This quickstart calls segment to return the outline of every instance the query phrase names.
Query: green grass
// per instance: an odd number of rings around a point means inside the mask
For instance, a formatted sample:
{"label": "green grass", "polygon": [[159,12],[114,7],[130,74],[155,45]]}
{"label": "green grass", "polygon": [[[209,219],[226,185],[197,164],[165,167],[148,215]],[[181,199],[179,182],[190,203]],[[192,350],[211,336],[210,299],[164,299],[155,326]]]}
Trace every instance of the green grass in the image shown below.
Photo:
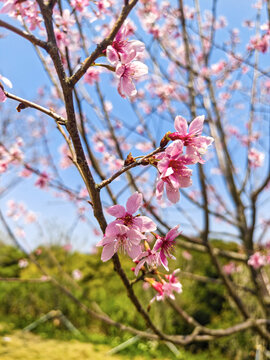
{"label": "green grass", "polygon": [[[110,349],[108,346],[100,345],[96,345],[89,343],[83,343],[76,340],[67,341],[63,341],[48,339],[44,339],[39,336],[29,333],[15,332],[10,335],[5,335],[0,338],[0,360],[49,360],[105,360],[124,360],[129,359],[125,356],[119,355],[106,355]],[[143,358],[135,355],[134,360],[142,360]]]}
{"label": "green grass", "polygon": [[[114,355],[107,355],[111,348],[107,345],[82,342],[73,339],[68,341],[52,339],[47,339],[37,335],[28,332],[16,331],[11,331],[7,325],[0,324],[0,359],[3,360],[86,360],[146,360],[150,359],[163,360],[169,360],[174,358],[180,360],[208,360],[209,358],[206,352],[195,355],[180,349],[178,357],[172,355],[167,347],[168,357],[160,354],[157,348],[157,343],[142,340],[132,346],[137,347],[137,351],[142,355],[127,354],[123,351]],[[224,360],[220,357],[215,357],[215,360]]]}

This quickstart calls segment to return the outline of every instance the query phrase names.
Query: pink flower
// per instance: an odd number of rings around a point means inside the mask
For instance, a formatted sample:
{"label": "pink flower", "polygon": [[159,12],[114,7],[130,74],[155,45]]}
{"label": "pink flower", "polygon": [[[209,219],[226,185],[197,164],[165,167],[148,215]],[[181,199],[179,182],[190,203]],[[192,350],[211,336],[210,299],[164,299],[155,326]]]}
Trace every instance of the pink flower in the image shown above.
{"label": "pink flower", "polygon": [[183,258],[187,260],[188,261],[192,260],[192,256],[190,252],[189,254],[189,252],[185,250],[185,251],[182,252],[182,254]]}
{"label": "pink flower", "polygon": [[24,229],[20,227],[16,227],[14,231],[15,235],[19,238],[25,238],[26,235]]}
{"label": "pink flower", "polygon": [[147,74],[148,72],[148,68],[146,65],[139,61],[133,61],[133,62],[118,64],[115,71],[116,75],[119,79],[118,90],[119,94],[124,98],[127,96],[128,97],[135,96],[137,93],[137,91],[134,84],[132,80],[134,79],[136,80],[142,76]]}
{"label": "pink flower", "polygon": [[68,32],[70,29],[75,23],[76,22],[74,17],[68,9],[64,9],[61,15],[60,14],[56,14],[55,16],[55,20],[57,24],[58,27],[61,26],[63,30],[63,31]]}
{"label": "pink flower", "polygon": [[229,262],[229,263],[223,266],[223,268],[224,272],[228,275],[230,275],[236,272],[237,270],[237,268],[234,262]]}
{"label": "pink flower", "polygon": [[265,156],[264,153],[260,152],[254,148],[251,148],[248,153],[248,158],[250,167],[254,167],[253,168],[257,167],[261,167],[263,164]]}
{"label": "pink flower", "polygon": [[141,252],[141,254],[133,260],[137,263],[138,262],[134,272],[135,274],[135,276],[137,276],[140,270],[144,265],[146,263],[150,269],[151,268],[157,266],[159,266],[160,262],[160,259],[157,252],[153,250],[149,249],[147,251]]}
{"label": "pink flower", "polygon": [[119,62],[126,63],[130,62],[136,59],[137,56],[142,54],[145,49],[145,45],[140,41],[136,40],[128,41],[127,37],[130,31],[130,28],[127,21],[121,28],[118,32],[112,44],[107,47],[106,51],[106,55],[108,60],[112,65],[116,66]]}
{"label": "pink flower", "polygon": [[224,60],[222,60],[217,63],[211,65],[211,71],[213,75],[217,75],[225,69],[227,64]]}
{"label": "pink flower", "polygon": [[172,255],[170,253],[171,250],[175,244],[175,239],[179,234],[178,230],[179,226],[176,226],[168,232],[165,237],[161,237],[157,235],[157,240],[153,248],[153,250],[157,252],[159,250],[160,250],[159,255],[161,264],[162,264],[167,271],[169,271],[168,266],[168,262],[167,257],[174,259],[176,258]]}
{"label": "pink flower", "polygon": [[139,150],[143,152],[147,152],[151,150],[153,148],[153,144],[150,142],[141,142],[137,143],[135,147]]}
{"label": "pink flower", "polygon": [[261,37],[263,38],[261,38],[257,36],[251,39],[250,43],[248,46],[248,50],[256,49],[257,50],[263,53],[267,52],[269,44],[269,35],[266,34]]}
{"label": "pink flower", "polygon": [[163,284],[163,289],[165,297],[169,297],[174,300],[175,298],[173,291],[174,291],[177,293],[181,293],[182,291],[182,286],[178,280],[175,276],[175,274],[180,270],[178,269],[173,272],[173,273],[169,275],[165,275],[165,277],[168,281],[167,283]]}
{"label": "pink flower", "polygon": [[181,293],[182,291],[182,286],[181,284],[175,276],[176,272],[180,271],[179,270],[175,270],[172,274],[168,275],[165,275],[165,279],[169,281],[167,283],[164,279],[160,283],[152,279],[149,281],[152,287],[158,292],[150,302],[151,303],[156,300],[159,301],[167,299],[165,298],[170,298],[175,301],[175,296],[172,292]]}
{"label": "pink flower", "polygon": [[113,227],[111,222],[106,228],[105,235],[101,241],[96,246],[103,246],[103,252],[102,250],[101,260],[105,262],[111,258],[120,248],[125,252],[127,252],[129,256],[133,259],[137,257],[141,252],[141,248],[140,244],[141,240],[145,238],[138,230],[131,229],[124,225],[118,224],[114,224]]}
{"label": "pink flower", "polygon": [[35,186],[40,187],[38,188],[44,189],[48,187],[49,183],[49,176],[46,172],[42,172],[44,173],[41,173],[39,177],[35,183]]}
{"label": "pink flower", "polygon": [[27,260],[28,259],[20,259],[18,263],[19,268],[26,268],[29,264]]}
{"label": "pink flower", "polygon": [[266,264],[266,258],[265,256],[260,254],[260,252],[255,252],[249,259],[248,261],[248,265],[252,266],[254,269],[258,269]]}
{"label": "pink flower", "polygon": [[159,178],[157,182],[156,189],[156,195],[158,200],[161,200],[164,190],[164,184],[166,184],[166,190],[168,199],[173,203],[177,203],[180,198],[179,188],[187,187],[191,186],[192,182],[190,178],[192,174],[192,170],[187,168],[186,165],[196,163],[197,159],[196,155],[186,155],[182,154],[183,148],[183,142],[179,140],[169,145],[164,152],[156,156],[157,161],[158,159],[157,167],[159,171]]}
{"label": "pink flower", "polygon": [[122,224],[128,227],[137,231],[144,232],[148,232],[155,231],[157,227],[155,223],[149,218],[145,216],[133,216],[133,214],[137,212],[143,203],[143,199],[142,194],[136,192],[128,198],[126,205],[126,209],[121,205],[115,205],[108,208],[107,211],[109,214],[117,218],[117,219],[110,224],[110,226],[114,226],[118,224]]}
{"label": "pink flower", "polygon": [[75,8],[78,11],[82,12],[89,4],[89,0],[72,0],[71,2],[71,6]]}
{"label": "pink flower", "polygon": [[204,116],[199,116],[194,119],[191,123],[189,127],[189,133],[188,130],[188,125],[186,120],[181,116],[176,116],[174,124],[177,131],[168,135],[171,140],[180,140],[184,143],[182,144],[187,147],[186,153],[197,157],[197,162],[204,163],[200,155],[206,153],[208,146],[210,146],[214,140],[212,137],[201,136],[203,128]]}
{"label": "pink flower", "polygon": [[72,272],[72,276],[74,280],[81,280],[83,275],[82,274],[80,270],[78,269],[74,269]]}
{"label": "pink flower", "polygon": [[24,168],[19,174],[20,177],[27,178],[31,176],[32,174],[32,170],[31,172],[28,168]]}
{"label": "pink flower", "polygon": [[84,77],[84,81],[89,84],[92,85],[96,82],[99,81],[100,70],[96,68],[92,67],[90,67],[87,71]]}
{"label": "pink flower", "polygon": [[36,214],[34,212],[30,211],[26,213],[25,218],[25,222],[28,224],[36,222],[37,218]]}
{"label": "pink flower", "polygon": [[72,249],[72,245],[70,244],[65,244],[63,247],[64,250],[68,252],[70,252]]}
{"label": "pink flower", "polygon": [[66,169],[72,165],[72,159],[71,161],[72,156],[68,147],[67,144],[63,144],[59,147],[59,151],[61,155],[60,166],[60,168],[65,169]]}
{"label": "pink flower", "polygon": [[16,0],[6,0],[8,1],[4,1],[4,4],[0,12],[1,13],[8,13],[14,11],[18,10],[17,9],[17,7],[18,1]]}

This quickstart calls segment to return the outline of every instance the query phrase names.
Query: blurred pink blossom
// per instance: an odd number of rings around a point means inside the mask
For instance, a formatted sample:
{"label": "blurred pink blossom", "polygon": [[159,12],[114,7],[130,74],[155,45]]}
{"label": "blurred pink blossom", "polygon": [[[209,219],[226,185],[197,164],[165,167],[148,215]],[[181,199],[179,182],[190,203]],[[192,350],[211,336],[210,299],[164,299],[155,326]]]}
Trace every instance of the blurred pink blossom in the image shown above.
{"label": "blurred pink blossom", "polygon": [[252,266],[254,269],[258,269],[266,264],[266,257],[259,252],[255,252],[252,256],[251,255],[248,261],[248,265]]}

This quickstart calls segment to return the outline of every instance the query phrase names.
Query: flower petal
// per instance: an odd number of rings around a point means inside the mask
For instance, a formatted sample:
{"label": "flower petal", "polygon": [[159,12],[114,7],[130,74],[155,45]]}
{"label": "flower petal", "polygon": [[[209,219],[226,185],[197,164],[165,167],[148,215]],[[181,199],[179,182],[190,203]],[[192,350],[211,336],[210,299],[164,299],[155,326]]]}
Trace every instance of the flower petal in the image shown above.
{"label": "flower petal", "polygon": [[107,47],[106,51],[106,55],[109,62],[113,65],[117,65],[117,64],[119,61],[120,60],[117,52],[111,45]]}
{"label": "flower petal", "polygon": [[105,262],[112,258],[112,257],[117,250],[116,244],[113,242],[111,243],[109,243],[104,246],[103,249],[101,257],[101,259],[104,263]]}
{"label": "flower petal", "polygon": [[137,265],[134,272],[135,276],[137,276],[141,268],[144,264],[146,260],[144,259],[142,259]]}
{"label": "flower petal", "polygon": [[131,62],[136,56],[136,52],[135,49],[127,49],[129,48],[125,49],[126,50],[120,53],[121,63],[123,64],[127,64]]}
{"label": "flower petal", "polygon": [[182,135],[186,135],[187,133],[188,125],[186,119],[181,116],[177,115],[179,116],[176,116],[174,124],[176,130]]}
{"label": "flower petal", "polygon": [[130,246],[126,248],[126,250],[128,254],[131,258],[131,259],[135,259],[137,257],[142,253],[141,246],[139,245],[131,244]]}
{"label": "flower petal", "polygon": [[120,95],[124,98],[127,96],[130,97],[135,96],[137,93],[137,91],[130,77],[126,76],[121,76],[118,86],[118,91]]}
{"label": "flower petal", "polygon": [[134,62],[130,63],[129,67],[133,74],[132,77],[135,79],[137,79],[142,76],[148,74],[148,69],[147,65],[146,65],[140,61],[132,61]]}
{"label": "flower petal", "polygon": [[121,205],[116,205],[112,206],[107,209],[107,213],[117,218],[119,218],[124,217],[126,212],[125,208]]}
{"label": "flower petal", "polygon": [[194,119],[191,123],[189,127],[189,134],[192,135],[201,135],[203,129],[203,125],[205,117],[204,114],[203,116],[199,116]]}
{"label": "flower petal", "polygon": [[179,226],[180,225],[177,225],[168,232],[165,237],[166,240],[173,241],[179,234],[178,230]]}
{"label": "flower petal", "polygon": [[141,216],[139,217],[142,221],[142,226],[141,231],[144,232],[148,232],[155,231],[157,228],[157,226],[149,217],[145,216]]}
{"label": "flower petal", "polygon": [[192,181],[190,177],[180,177],[179,180],[179,184],[181,188],[183,188],[188,187],[192,185]]}
{"label": "flower petal", "polygon": [[178,202],[180,198],[180,194],[179,190],[174,188],[168,184],[166,184],[166,191],[168,199],[173,203],[177,203]]}
{"label": "flower petal", "polygon": [[[115,238],[119,232],[119,230],[117,226],[119,224],[119,220],[116,220],[108,224],[105,231],[105,235],[110,237],[114,236]],[[120,223],[122,222],[120,219]]]}
{"label": "flower petal", "polygon": [[168,265],[168,261],[164,253],[165,252],[161,250],[160,253],[160,259],[161,263],[168,272],[169,270]]}
{"label": "flower petal", "polygon": [[164,183],[161,179],[157,181],[156,188],[156,196],[157,200],[161,200],[163,195],[164,189]]}
{"label": "flower petal", "polygon": [[139,244],[141,241],[142,240],[146,238],[142,233],[136,230],[132,229],[131,229],[127,232],[127,236],[132,243],[135,244]]}
{"label": "flower petal", "polygon": [[143,197],[141,193],[136,192],[132,195],[131,195],[127,201],[126,206],[127,211],[129,214],[133,214],[138,211],[138,210],[142,205],[143,201]]}

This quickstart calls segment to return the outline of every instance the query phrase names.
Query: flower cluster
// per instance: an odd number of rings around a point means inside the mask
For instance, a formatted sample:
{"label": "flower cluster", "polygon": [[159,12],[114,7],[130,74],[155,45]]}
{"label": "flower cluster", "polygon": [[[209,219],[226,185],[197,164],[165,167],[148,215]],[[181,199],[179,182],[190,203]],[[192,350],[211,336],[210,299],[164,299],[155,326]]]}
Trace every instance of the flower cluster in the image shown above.
{"label": "flower cluster", "polygon": [[145,45],[141,42],[137,40],[128,41],[127,37],[130,32],[130,28],[128,24],[129,23],[125,23],[118,32],[112,44],[107,47],[106,51],[106,55],[108,60],[115,68],[115,74],[119,80],[118,85],[118,92],[123,98],[137,95],[137,91],[133,82],[133,79],[137,80],[139,78],[144,75],[148,74],[148,67],[140,61],[138,60],[142,55],[145,49]]}
{"label": "flower cluster", "polygon": [[249,265],[255,269],[258,269],[268,264],[270,264],[270,254],[266,255],[262,254],[261,253],[257,251],[251,256],[250,257],[248,261],[248,265]]}
{"label": "flower cluster", "polygon": [[18,137],[15,143],[10,146],[8,151],[3,145],[0,145],[0,174],[1,174],[7,171],[10,165],[20,165],[20,164],[24,157],[24,155],[22,151],[23,141],[22,139]]}
{"label": "flower cluster", "polygon": [[164,192],[164,186],[165,186],[168,199],[173,203],[177,203],[180,198],[179,188],[190,187],[192,184],[191,176],[193,171],[186,166],[204,162],[201,155],[205,154],[208,148],[214,140],[212,137],[201,136],[204,122],[204,116],[198,116],[190,124],[188,133],[188,125],[186,120],[182,116],[177,116],[174,123],[176,132],[166,134],[161,141],[161,147],[165,147],[171,139],[173,142],[163,152],[155,156],[157,163],[157,168],[159,173],[156,188],[156,195],[158,200],[161,200]]}
{"label": "flower cluster", "polygon": [[42,19],[40,15],[39,8],[37,2],[35,2],[28,0],[23,1],[15,0],[0,0],[0,2],[4,3],[1,9],[0,8],[0,13],[8,14],[10,16],[19,19],[21,22],[23,17],[28,26],[29,24],[29,30],[32,31],[36,29],[37,26],[40,29],[42,29],[41,25]]}
{"label": "flower cluster", "polygon": [[259,51],[259,52],[266,53],[268,49],[269,45],[270,35],[268,32],[261,37],[260,36],[256,36],[250,39],[250,43],[248,44],[247,49],[250,51],[255,49]]}
{"label": "flower cluster", "polygon": [[264,153],[260,152],[254,148],[250,148],[252,149],[249,149],[248,156],[249,165],[252,169],[253,168],[261,167],[263,164],[265,156]]}
{"label": "flower cluster", "polygon": [[[181,292],[181,286],[177,279],[172,275],[165,275],[165,279],[161,278],[162,274],[157,271],[157,267],[161,265],[168,271],[168,258],[176,259],[171,253],[174,246],[176,238],[179,234],[177,225],[172,229],[163,237],[155,233],[157,226],[151,219],[146,216],[136,215],[135,214],[143,204],[143,195],[137,192],[129,197],[126,204],[126,208],[120,205],[115,205],[108,208],[106,211],[117,219],[108,224],[103,238],[96,246],[103,246],[101,258],[104,262],[110,259],[117,251],[121,250],[129,255],[129,257],[138,265],[133,269],[136,277],[141,269],[145,275],[147,271],[155,273],[162,281],[161,283],[152,278],[148,278],[145,281],[150,283],[153,288],[158,289],[158,294],[155,298],[159,300],[163,299],[167,296],[173,298],[172,291]],[[156,240],[151,250],[150,243],[154,236]]]}
{"label": "flower cluster", "polygon": [[152,287],[154,289],[158,292],[157,293],[152,299],[150,302],[150,305],[153,301],[157,300],[158,301],[164,300],[167,298],[171,298],[169,299],[175,300],[175,296],[172,292],[181,293],[182,291],[182,286],[175,275],[179,270],[180,269],[176,269],[173,273],[169,275],[165,275],[165,279],[160,279],[160,281],[157,281],[152,278],[146,278],[145,281],[149,283]]}
{"label": "flower cluster", "polygon": [[115,205],[108,208],[107,212],[117,218],[107,226],[104,238],[96,246],[103,246],[103,249],[101,258],[104,262],[108,260],[120,249],[127,253],[133,259],[134,259],[141,254],[141,240],[146,239],[145,232],[152,232],[157,228],[154,222],[146,216],[134,215],[142,205],[143,200],[142,195],[136,192],[127,200],[126,209],[120,205]]}
{"label": "flower cluster", "polygon": [[[121,205],[115,205],[108,208],[107,212],[117,219],[108,224],[103,239],[96,245],[103,247],[101,259],[107,261],[120,250],[128,254],[131,259],[137,264],[133,270],[136,276],[142,271],[143,276],[150,273],[158,276],[158,281],[154,278],[144,278],[158,293],[153,300],[162,300],[166,297],[174,298],[173,291],[181,292],[181,285],[173,274],[164,276],[156,269],[161,265],[169,272],[168,259],[175,259],[172,252],[176,239],[179,235],[178,226],[173,227],[164,237],[154,233],[157,227],[155,223],[147,217],[135,214],[143,204],[143,195],[136,192],[127,200],[126,208]],[[159,153],[147,159],[145,165],[151,164],[158,169],[158,178],[156,188],[157,199],[161,200],[165,186],[168,199],[174,204],[180,199],[179,189],[192,185],[191,176],[193,171],[186,166],[198,163],[204,164],[203,156],[213,141],[212,137],[201,136],[205,116],[199,116],[192,121],[188,129],[187,121],[182,116],[177,116],[174,123],[176,132],[167,132],[161,141]],[[137,45],[133,45],[123,40],[121,31],[114,44],[107,48],[107,57],[113,62],[125,61],[129,55],[125,52],[136,54]],[[155,241],[154,246],[149,247],[154,236]],[[166,147],[171,140],[170,146]]]}

